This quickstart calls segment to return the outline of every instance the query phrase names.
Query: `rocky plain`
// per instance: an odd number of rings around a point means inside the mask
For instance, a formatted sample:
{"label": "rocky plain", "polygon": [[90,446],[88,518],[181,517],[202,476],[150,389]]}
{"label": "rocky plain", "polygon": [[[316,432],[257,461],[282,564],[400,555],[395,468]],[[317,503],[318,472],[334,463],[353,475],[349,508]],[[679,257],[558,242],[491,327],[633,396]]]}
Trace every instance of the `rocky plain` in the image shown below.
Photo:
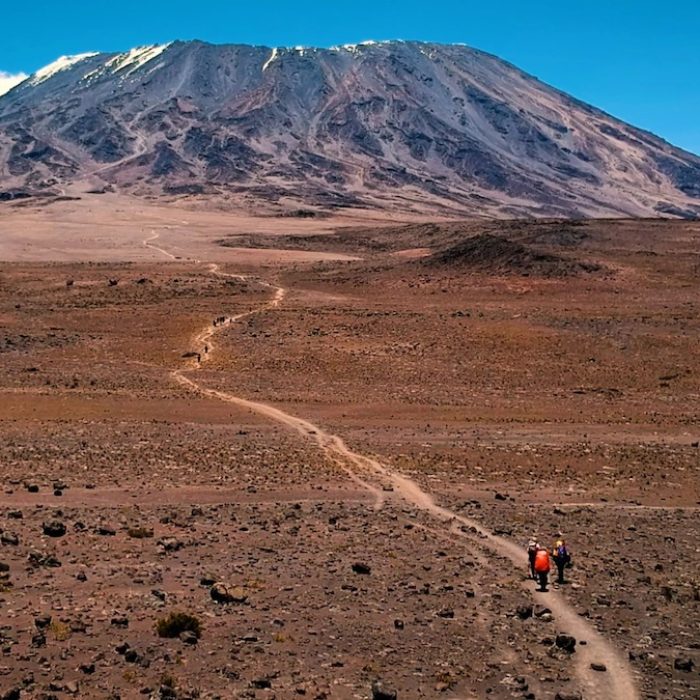
{"label": "rocky plain", "polygon": [[[700,557],[698,524],[700,449],[700,225],[694,222],[650,220],[425,223],[357,220],[238,222],[194,212],[152,212],[139,223],[81,213],[74,203],[58,203],[50,214],[15,208],[3,221],[0,273],[0,691],[1,698],[397,698],[688,699],[700,697]],[[525,546],[533,534],[549,546],[562,531],[574,556],[564,584],[541,594],[528,579]],[[123,244],[95,262],[91,247],[105,226],[121,227]],[[61,259],[41,217],[61,222]],[[635,689],[615,693],[628,672]]]}

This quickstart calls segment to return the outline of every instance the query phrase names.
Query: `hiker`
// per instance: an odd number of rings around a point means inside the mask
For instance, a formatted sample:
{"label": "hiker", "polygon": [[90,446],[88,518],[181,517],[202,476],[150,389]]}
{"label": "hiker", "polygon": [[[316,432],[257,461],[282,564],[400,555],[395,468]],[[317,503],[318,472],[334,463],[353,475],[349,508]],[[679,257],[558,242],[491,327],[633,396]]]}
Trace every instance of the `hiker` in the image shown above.
{"label": "hiker", "polygon": [[560,532],[559,534],[552,551],[552,557],[557,568],[558,576],[557,582],[560,584],[564,584],[564,569],[571,562],[571,557],[564,539]]}
{"label": "hiker", "polygon": [[538,548],[539,550],[539,545],[537,537],[533,536],[530,540],[527,547],[528,558],[530,575],[533,580],[537,580],[537,577],[535,569],[535,559]]}
{"label": "hiker", "polygon": [[197,353],[197,362],[200,363],[201,363],[201,354],[199,353]]}
{"label": "hiker", "polygon": [[209,349],[208,345],[205,345],[204,348],[204,353],[208,355]]}
{"label": "hiker", "polygon": [[544,547],[539,547],[536,553],[534,566],[540,586],[540,592],[546,592],[547,590],[548,577],[551,567],[549,550]]}

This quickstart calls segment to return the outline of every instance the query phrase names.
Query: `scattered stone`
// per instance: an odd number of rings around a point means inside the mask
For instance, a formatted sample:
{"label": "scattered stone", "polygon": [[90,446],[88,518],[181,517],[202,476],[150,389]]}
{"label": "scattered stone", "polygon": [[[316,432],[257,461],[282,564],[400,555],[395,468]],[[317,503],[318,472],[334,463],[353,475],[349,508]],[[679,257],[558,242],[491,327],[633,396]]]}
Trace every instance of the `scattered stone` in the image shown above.
{"label": "scattered stone", "polygon": [[184,544],[179,540],[173,537],[167,537],[161,539],[157,541],[158,546],[162,548],[163,551],[168,552],[173,552],[178,551],[184,547]]}
{"label": "scattered stone", "polygon": [[516,615],[523,620],[533,617],[533,605],[529,604],[529,605],[519,605],[516,611]]}
{"label": "scattered stone", "polygon": [[590,668],[595,671],[600,672],[606,672],[607,668],[605,664],[594,662],[590,664]]}
{"label": "scattered stone", "polygon": [[688,672],[692,672],[695,665],[692,659],[685,657],[677,657],[674,661],[674,669],[679,671]]}
{"label": "scattered stone", "polygon": [[48,568],[57,568],[61,567],[61,562],[55,556],[48,554],[43,554],[39,552],[31,552],[28,556],[28,561],[34,566],[40,566]]}
{"label": "scattered stone", "polygon": [[372,700],[397,700],[397,691],[390,689],[386,688],[381,681],[377,681],[372,684]]}
{"label": "scattered stone", "polygon": [[136,650],[129,648],[124,654],[124,658],[127,663],[137,663],[142,659]]}
{"label": "scattered stone", "polygon": [[43,630],[49,627],[52,620],[52,616],[47,614],[48,615],[44,615],[34,618],[34,624],[38,630]]}
{"label": "scattered stone", "polygon": [[42,528],[45,535],[56,538],[64,536],[66,533],[66,528],[65,524],[58,520],[43,522]]}
{"label": "scattered stone", "polygon": [[196,633],[190,630],[187,630],[180,633],[179,637],[182,642],[189,645],[196,645],[198,641],[198,637]]}
{"label": "scattered stone", "polygon": [[570,654],[575,652],[576,640],[573,636],[562,634],[558,634],[555,640],[555,643],[557,647]]}
{"label": "scattered stone", "polygon": [[352,565],[352,570],[355,574],[362,575],[371,575],[371,566],[361,562],[357,562]]}
{"label": "scattered stone", "polygon": [[220,582],[214,584],[210,590],[210,595],[213,600],[218,603],[225,604],[233,603],[238,604],[246,603],[248,599],[247,593],[241,587],[232,587]]}

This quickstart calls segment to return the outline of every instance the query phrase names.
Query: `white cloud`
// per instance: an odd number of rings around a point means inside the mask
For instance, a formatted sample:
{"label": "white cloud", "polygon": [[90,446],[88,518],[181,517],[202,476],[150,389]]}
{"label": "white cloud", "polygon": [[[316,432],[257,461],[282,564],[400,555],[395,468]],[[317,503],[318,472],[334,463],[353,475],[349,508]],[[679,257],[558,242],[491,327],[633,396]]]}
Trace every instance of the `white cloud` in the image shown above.
{"label": "white cloud", "polygon": [[29,76],[25,73],[11,74],[0,70],[0,95],[5,94],[15,86],[24,80]]}

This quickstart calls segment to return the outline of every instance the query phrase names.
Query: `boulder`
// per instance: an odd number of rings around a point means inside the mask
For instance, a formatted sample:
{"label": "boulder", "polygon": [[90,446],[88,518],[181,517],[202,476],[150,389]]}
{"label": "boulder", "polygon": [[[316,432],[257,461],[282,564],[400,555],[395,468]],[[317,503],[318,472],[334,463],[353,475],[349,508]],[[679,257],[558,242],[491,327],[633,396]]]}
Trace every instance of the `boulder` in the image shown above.
{"label": "boulder", "polygon": [[246,592],[240,587],[234,587],[224,583],[218,582],[213,585],[210,590],[210,597],[216,602],[222,604],[243,604],[247,602],[248,596]]}
{"label": "boulder", "polygon": [[573,636],[562,634],[558,634],[555,640],[555,644],[557,647],[570,654],[575,652],[576,640]]}
{"label": "boulder", "polygon": [[63,537],[66,533],[66,528],[65,524],[57,520],[42,523],[42,527],[44,534],[50,537]]}
{"label": "boulder", "polygon": [[372,700],[397,700],[397,691],[386,687],[381,681],[377,681],[372,684]]}

